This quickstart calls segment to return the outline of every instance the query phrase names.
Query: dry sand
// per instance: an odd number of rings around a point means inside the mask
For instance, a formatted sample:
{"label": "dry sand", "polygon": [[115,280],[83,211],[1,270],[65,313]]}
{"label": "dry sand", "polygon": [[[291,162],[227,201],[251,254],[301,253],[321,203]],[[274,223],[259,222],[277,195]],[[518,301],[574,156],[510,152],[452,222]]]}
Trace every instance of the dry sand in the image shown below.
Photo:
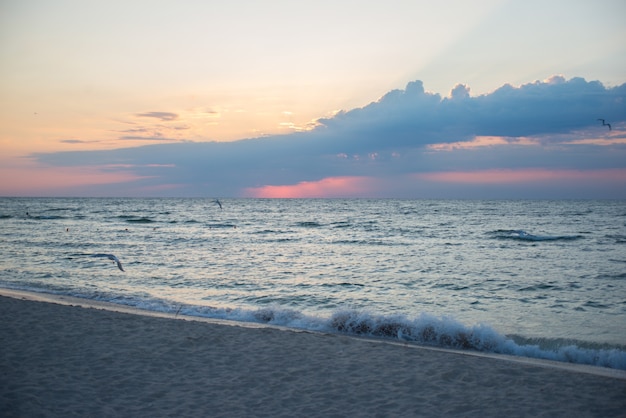
{"label": "dry sand", "polygon": [[335,335],[291,331],[267,327],[254,327],[141,315],[70,305],[83,303],[65,298],[55,303],[33,301],[38,295],[2,290],[0,300],[0,415],[10,417],[62,416],[127,417],[186,416],[213,417],[261,416],[274,417],[330,417],[473,416],[626,417],[626,372],[529,360],[515,361],[504,357],[480,356]]}

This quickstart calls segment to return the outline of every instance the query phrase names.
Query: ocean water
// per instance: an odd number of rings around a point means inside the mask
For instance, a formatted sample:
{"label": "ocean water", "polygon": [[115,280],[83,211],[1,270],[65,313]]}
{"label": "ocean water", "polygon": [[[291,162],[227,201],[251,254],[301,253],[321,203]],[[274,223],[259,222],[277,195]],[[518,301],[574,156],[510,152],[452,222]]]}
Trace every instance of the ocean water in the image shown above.
{"label": "ocean water", "polygon": [[[0,198],[0,287],[66,295],[185,315],[274,324],[287,327],[400,340],[408,343],[500,353],[626,369],[626,201],[618,201],[315,199],[222,199],[222,208],[212,199]],[[112,261],[94,254],[114,254],[120,259],[124,272]]]}

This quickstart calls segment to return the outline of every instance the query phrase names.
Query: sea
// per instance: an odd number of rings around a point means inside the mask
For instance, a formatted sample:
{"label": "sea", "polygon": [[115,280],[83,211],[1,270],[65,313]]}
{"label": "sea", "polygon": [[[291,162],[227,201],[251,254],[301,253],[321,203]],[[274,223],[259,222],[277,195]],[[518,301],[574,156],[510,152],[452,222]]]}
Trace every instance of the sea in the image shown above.
{"label": "sea", "polygon": [[[58,198],[0,198],[0,287],[103,301],[150,311],[174,313],[178,317],[202,317],[388,340],[420,345],[544,359],[626,370],[626,200],[435,200],[363,199]],[[119,265],[107,255],[118,257]]]}

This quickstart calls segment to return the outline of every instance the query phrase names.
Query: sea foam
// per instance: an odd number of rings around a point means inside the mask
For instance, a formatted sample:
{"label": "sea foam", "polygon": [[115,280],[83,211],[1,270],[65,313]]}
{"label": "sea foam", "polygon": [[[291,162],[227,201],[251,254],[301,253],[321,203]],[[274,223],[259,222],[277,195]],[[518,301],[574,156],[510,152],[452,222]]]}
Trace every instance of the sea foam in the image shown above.
{"label": "sea foam", "polygon": [[559,346],[554,342],[550,348],[542,347],[538,344],[524,344],[516,342],[511,338],[501,334],[489,325],[483,324],[468,326],[451,317],[439,317],[424,313],[415,318],[411,318],[401,315],[386,316],[373,314],[363,310],[340,310],[328,318],[307,315],[298,311],[277,307],[269,307],[256,310],[213,308],[203,308],[185,307],[180,312],[187,315],[275,325],[292,328],[401,341],[442,348],[447,348],[526,357],[626,370],[626,351],[618,348],[588,348],[573,344]]}

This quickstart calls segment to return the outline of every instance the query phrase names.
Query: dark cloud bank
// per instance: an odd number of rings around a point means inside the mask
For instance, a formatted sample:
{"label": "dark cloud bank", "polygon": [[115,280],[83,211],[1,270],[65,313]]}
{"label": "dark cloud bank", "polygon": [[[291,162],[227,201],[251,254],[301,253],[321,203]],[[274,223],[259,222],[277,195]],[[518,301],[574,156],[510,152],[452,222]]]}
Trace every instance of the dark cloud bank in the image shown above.
{"label": "dark cloud bank", "polygon": [[[613,124],[612,141],[616,139],[626,119],[626,84],[609,89],[596,81],[589,82],[581,78],[553,77],[549,80],[515,87],[506,85],[489,94],[471,97],[468,86],[457,85],[448,97],[426,92],[421,81],[410,82],[404,90],[394,90],[365,107],[341,112],[330,118],[322,119],[314,130],[286,135],[247,139],[227,143],[209,142],[200,143],[184,142],[152,145],[103,151],[78,151],[33,155],[41,163],[54,166],[88,166],[130,167],[136,175],[150,177],[128,185],[129,190],[168,184],[182,186],[169,191],[170,195],[207,196],[239,196],[245,188],[269,185],[285,185],[337,176],[360,176],[389,177],[437,171],[455,171],[501,169],[556,169],[581,170],[626,168],[626,145],[617,143],[612,145],[570,144],[573,140],[608,137],[609,131],[597,119],[602,118]],[[478,136],[505,137],[510,143],[503,145],[435,152],[427,145],[470,141]],[[165,112],[151,112],[142,116],[171,120],[176,115]],[[536,145],[521,145],[518,138],[531,138]]]}

